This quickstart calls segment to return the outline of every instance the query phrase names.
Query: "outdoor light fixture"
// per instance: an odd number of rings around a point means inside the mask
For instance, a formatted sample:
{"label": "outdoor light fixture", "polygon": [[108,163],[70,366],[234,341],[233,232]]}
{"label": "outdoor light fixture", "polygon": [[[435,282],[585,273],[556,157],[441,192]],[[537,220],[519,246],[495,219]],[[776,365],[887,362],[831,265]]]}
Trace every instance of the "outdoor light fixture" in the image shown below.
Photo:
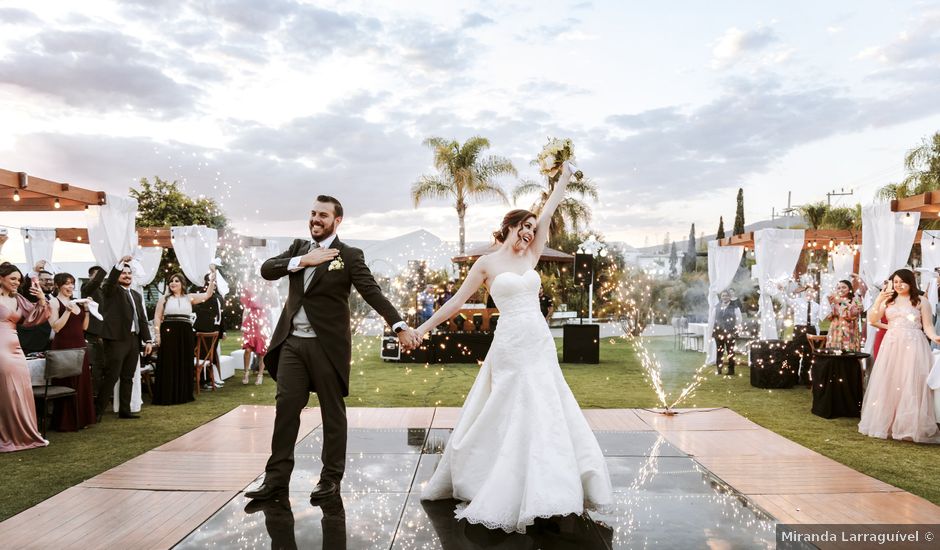
{"label": "outdoor light fixture", "polygon": [[56,209],[60,209],[61,207],[60,201],[57,197],[54,202],[54,208]]}
{"label": "outdoor light fixture", "polygon": [[20,196],[18,190],[14,190],[13,197],[14,202],[19,202],[20,200]]}

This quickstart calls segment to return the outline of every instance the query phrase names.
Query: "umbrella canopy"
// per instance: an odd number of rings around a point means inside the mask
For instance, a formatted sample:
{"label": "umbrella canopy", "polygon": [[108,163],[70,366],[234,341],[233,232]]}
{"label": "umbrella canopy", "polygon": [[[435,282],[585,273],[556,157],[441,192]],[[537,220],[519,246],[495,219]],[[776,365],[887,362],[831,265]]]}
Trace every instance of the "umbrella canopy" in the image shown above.
{"label": "umbrella canopy", "polygon": [[[457,263],[465,263],[476,259],[482,256],[496,251],[501,246],[498,242],[487,246],[480,246],[468,251],[463,256],[457,256],[452,258],[452,262]],[[539,260],[543,262],[568,263],[574,263],[575,258],[574,255],[562,252],[551,248],[545,247]]]}

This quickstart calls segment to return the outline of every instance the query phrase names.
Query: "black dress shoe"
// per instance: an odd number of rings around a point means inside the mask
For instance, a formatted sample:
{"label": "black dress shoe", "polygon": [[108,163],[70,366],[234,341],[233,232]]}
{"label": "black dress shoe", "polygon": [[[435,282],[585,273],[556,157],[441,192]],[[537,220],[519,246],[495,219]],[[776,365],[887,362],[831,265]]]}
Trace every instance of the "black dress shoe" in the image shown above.
{"label": "black dress shoe", "polygon": [[244,492],[247,498],[259,500],[266,500],[278,497],[279,496],[286,495],[288,491],[287,487],[276,486],[264,483],[261,486],[254,490]]}
{"label": "black dress shoe", "polygon": [[340,484],[334,481],[321,479],[311,493],[311,501],[321,499],[340,494]]}
{"label": "black dress shoe", "polygon": [[120,419],[139,419],[141,418],[139,414],[135,413],[119,413],[119,415],[118,415]]}

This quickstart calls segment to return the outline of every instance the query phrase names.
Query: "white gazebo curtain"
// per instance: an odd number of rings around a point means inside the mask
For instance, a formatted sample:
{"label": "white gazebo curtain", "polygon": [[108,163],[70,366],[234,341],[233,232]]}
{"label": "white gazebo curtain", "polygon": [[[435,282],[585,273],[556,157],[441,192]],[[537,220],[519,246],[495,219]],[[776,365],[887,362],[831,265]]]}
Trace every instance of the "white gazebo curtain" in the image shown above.
{"label": "white gazebo curtain", "polygon": [[707,299],[709,308],[708,315],[708,321],[705,334],[706,356],[706,363],[715,363],[717,352],[715,343],[712,337],[715,320],[715,309],[719,302],[719,294],[730,286],[740,264],[741,258],[744,252],[744,248],[740,246],[720,246],[717,240],[707,242],[708,252],[708,277],[709,283]]}
{"label": "white gazebo curtain", "polygon": [[760,339],[776,339],[778,335],[776,323],[776,317],[773,306],[773,298],[782,292],[781,288],[791,279],[803,247],[805,235],[805,230],[765,229],[754,232],[756,264],[755,268],[760,294],[759,303]]}
{"label": "white gazebo curtain", "polygon": [[94,256],[97,263],[106,269],[116,264],[118,259],[126,255],[132,255],[138,249],[138,238],[136,230],[136,219],[138,204],[136,199],[108,194],[106,198],[106,204],[99,206],[89,206],[86,210],[86,217],[88,226],[89,242]]}
{"label": "white gazebo curtain", "polygon": [[46,270],[52,273],[56,273],[58,271],[52,263],[53,251],[56,235],[56,229],[52,228],[30,227],[22,227],[21,234],[23,238],[27,268],[28,270],[32,270],[36,263],[44,259],[47,264]]}
{"label": "white gazebo curtain", "polygon": [[932,311],[936,310],[938,299],[937,277],[934,270],[940,265],[940,231],[932,230],[924,230],[922,234],[921,243],[922,271],[920,288],[925,291],[927,298],[931,306]]}
{"label": "white gazebo curtain", "polygon": [[921,213],[900,213],[892,212],[889,203],[875,203],[863,208],[862,213],[863,222],[862,227],[863,238],[860,265],[860,274],[869,289],[865,301],[866,310],[873,303],[874,297],[881,288],[884,280],[894,271],[906,265],[915,239]]}
{"label": "white gazebo curtain", "polygon": [[[218,233],[216,229],[198,225],[192,226],[175,226],[171,228],[171,239],[176,255],[184,274],[190,281],[198,286],[203,284],[205,274],[209,272],[210,263],[220,264],[216,256],[218,241]],[[216,282],[220,295],[225,296],[229,290],[229,286],[226,280],[222,277],[221,273],[217,273]]]}
{"label": "white gazebo curtain", "polygon": [[133,255],[134,259],[131,264],[133,276],[133,283],[138,292],[144,287],[152,283],[157,274],[164,249],[161,247],[138,247]]}

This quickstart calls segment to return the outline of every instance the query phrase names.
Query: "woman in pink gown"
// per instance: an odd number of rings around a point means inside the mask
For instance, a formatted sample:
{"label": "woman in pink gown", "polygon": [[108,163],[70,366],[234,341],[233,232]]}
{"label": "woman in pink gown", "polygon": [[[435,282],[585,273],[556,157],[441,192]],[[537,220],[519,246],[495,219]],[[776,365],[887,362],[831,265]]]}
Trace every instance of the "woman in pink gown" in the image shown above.
{"label": "woman in pink gown", "polygon": [[903,268],[892,275],[893,287],[886,285],[872,307],[871,316],[876,319],[886,314],[888,325],[863,400],[859,433],[884,439],[909,440],[922,443],[940,443],[940,431],[933,405],[933,399],[926,380],[934,360],[927,338],[940,342],[932,324],[932,317],[929,304],[922,298],[912,271]]}
{"label": "woman in pink gown", "polygon": [[39,301],[34,305],[16,292],[23,276],[13,264],[3,262],[0,266],[0,452],[10,452],[45,446],[49,443],[42,438],[38,426],[30,376],[25,357],[20,347],[15,325],[34,326],[48,320],[49,307],[41,290],[34,284],[29,290]]}
{"label": "woman in pink gown", "polygon": [[263,381],[264,359],[267,349],[267,341],[264,328],[266,315],[264,306],[257,294],[246,286],[243,290],[240,300],[244,310],[244,315],[242,325],[242,335],[244,355],[244,373],[242,383],[248,385],[250,372],[250,357],[252,352],[259,357],[259,367],[255,385],[261,385]]}

